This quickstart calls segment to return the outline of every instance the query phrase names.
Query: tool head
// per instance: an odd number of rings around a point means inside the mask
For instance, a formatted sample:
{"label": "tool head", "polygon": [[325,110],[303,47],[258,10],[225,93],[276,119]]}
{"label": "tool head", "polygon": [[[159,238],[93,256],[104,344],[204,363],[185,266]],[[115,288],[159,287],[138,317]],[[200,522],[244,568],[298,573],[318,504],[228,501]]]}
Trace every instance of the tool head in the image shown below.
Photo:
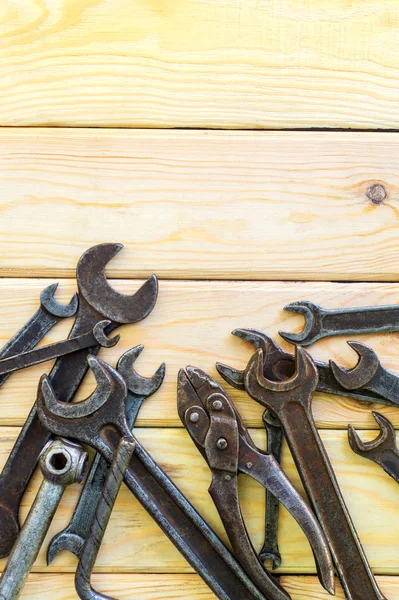
{"label": "tool head", "polygon": [[372,413],[375,420],[380,428],[380,432],[376,439],[367,442],[363,442],[352,425],[348,425],[348,439],[351,449],[357,454],[373,460],[373,456],[374,456],[384,450],[392,450],[397,452],[396,439],[396,435],[395,430],[391,422],[381,414],[373,411]]}
{"label": "tool head", "polygon": [[165,374],[165,363],[162,363],[153,376],[148,378],[142,376],[135,370],[134,365],[135,362],[145,347],[142,345],[138,345],[123,354],[118,361],[117,366],[117,370],[126,382],[127,387],[130,392],[140,396],[149,397],[157,391],[163,382]]}
{"label": "tool head", "polygon": [[54,297],[55,292],[58,286],[58,283],[55,283],[48,286],[41,292],[40,299],[41,305],[51,314],[57,317],[64,318],[70,317],[74,315],[78,308],[78,297],[77,292],[73,295],[68,305],[63,305],[58,302]]}
{"label": "tool head", "polygon": [[85,252],[80,259],[77,268],[77,279],[79,291],[89,305],[107,318],[119,324],[134,323],[146,317],[154,307],[158,292],[157,276],[153,275],[132,296],[119,293],[110,286],[105,275],[105,268],[109,261],[123,248],[123,244],[108,243],[94,246]]}
{"label": "tool head", "polygon": [[296,346],[295,360],[296,368],[293,376],[282,381],[277,382],[266,378],[263,373],[263,352],[260,348],[250,359],[246,370],[245,381],[246,389],[250,396],[264,406],[270,409],[277,414],[284,399],[290,399],[308,404],[311,400],[312,395],[317,386],[318,378],[317,368],[309,354],[302,347]]}
{"label": "tool head", "polygon": [[378,356],[371,348],[364,344],[353,341],[349,341],[348,344],[357,354],[359,358],[358,363],[351,369],[346,370],[336,364],[334,361],[330,360],[330,366],[335,378],[342,387],[349,390],[353,390],[367,386],[376,373],[380,366],[380,362]]}
{"label": "tool head", "polygon": [[288,304],[284,308],[284,310],[301,314],[305,319],[305,325],[303,330],[299,333],[279,332],[281,337],[290,343],[295,344],[299,344],[305,347],[320,339],[320,333],[322,326],[322,321],[323,309],[312,302],[308,301],[299,301]]}
{"label": "tool head", "polygon": [[[263,367],[265,376],[271,379],[281,380],[285,376],[291,376],[293,369],[293,364],[292,357],[281,349],[272,339],[260,331],[253,329],[235,329],[232,334],[241,339],[250,343],[257,349],[263,349],[264,364]],[[235,369],[224,364],[217,362],[216,367],[221,377],[233,387],[241,390],[245,390],[245,370]]]}
{"label": "tool head", "polygon": [[120,339],[120,335],[118,334],[113,337],[109,337],[104,330],[111,324],[111,320],[102,320],[95,325],[93,329],[93,335],[98,344],[104,347],[110,348],[116,345]]}
{"label": "tool head", "polygon": [[97,382],[97,388],[87,399],[79,403],[67,403],[59,401],[56,396],[50,380],[46,375],[42,376],[39,386],[37,401],[37,411],[42,424],[54,434],[75,439],[97,449],[102,447],[101,442],[101,430],[107,426],[112,426],[119,431],[121,435],[129,437],[131,434],[126,422],[125,409],[127,390],[125,382],[121,375],[109,365],[95,356],[88,356],[88,362]]}

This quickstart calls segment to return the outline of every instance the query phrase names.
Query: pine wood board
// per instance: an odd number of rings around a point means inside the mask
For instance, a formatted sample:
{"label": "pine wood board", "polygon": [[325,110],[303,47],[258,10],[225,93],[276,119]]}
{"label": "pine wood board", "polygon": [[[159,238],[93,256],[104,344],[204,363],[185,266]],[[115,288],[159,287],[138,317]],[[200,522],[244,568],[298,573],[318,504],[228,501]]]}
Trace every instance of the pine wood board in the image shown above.
{"label": "pine wood board", "polygon": [[[243,369],[254,348],[229,334],[236,327],[251,327],[266,332],[286,349],[293,351],[278,335],[279,330],[300,331],[303,317],[282,311],[288,302],[303,299],[312,300],[327,308],[389,304],[395,304],[399,298],[399,284],[363,284],[279,282],[228,282],[160,281],[158,301],[152,313],[142,322],[121,328],[121,341],[113,349],[101,349],[101,356],[114,365],[125,351],[138,344],[145,344],[145,349],[136,363],[137,370],[147,376],[152,375],[163,360],[166,364],[166,379],[160,390],[143,405],[138,421],[139,426],[181,427],[176,408],[176,378],[179,369],[191,364],[202,368],[222,382],[216,371],[216,360]],[[40,292],[51,280],[19,279],[0,279],[0,342],[1,346],[28,320],[38,307]],[[362,404],[356,400],[324,394],[315,394],[313,409],[317,424],[321,428],[346,428],[349,422],[361,428],[377,428],[370,409],[377,409],[390,419],[399,428],[399,413],[396,408]],[[31,408],[36,396],[38,382],[43,372],[49,372],[52,363],[45,363],[13,374],[0,391],[1,404],[0,425],[22,425]],[[364,335],[357,338],[375,348],[383,365],[399,373],[399,356],[398,333],[375,335]],[[327,361],[330,357],[346,366],[355,365],[356,357],[343,338],[329,338],[319,342],[308,349],[316,359]],[[224,384],[249,426],[262,427],[262,407],[246,395]],[[72,319],[59,323],[46,337],[42,343],[54,342],[67,336],[72,324]],[[67,303],[75,289],[74,280],[61,280],[56,297]],[[111,284],[123,293],[133,293],[143,281],[133,280],[111,280]],[[93,377],[88,377],[80,389],[77,398],[82,399],[90,393],[94,386]]]}
{"label": "pine wood board", "polygon": [[[181,575],[123,574],[94,574],[92,581],[96,590],[121,599],[150,600],[214,600],[215,596],[200,579],[197,575]],[[51,600],[55,597],[60,600],[75,600],[73,574],[46,574],[30,574],[20,600],[30,600],[35,597],[44,600]],[[282,576],[281,583],[290,594],[293,600],[328,600],[332,597],[321,588],[316,578],[309,576],[302,577],[288,576]],[[377,576],[377,583],[381,590],[389,600],[399,600],[399,578],[388,576]],[[344,600],[344,593],[337,582],[335,600]]]}
{"label": "pine wood board", "polygon": [[[397,544],[399,532],[399,491],[397,483],[383,472],[381,468],[353,453],[348,445],[346,432],[322,430],[321,435],[335,471],[346,502],[373,570],[378,574],[399,575]],[[96,572],[185,573],[193,571],[127,489],[123,486],[117,500],[96,565]],[[184,429],[138,428],[134,432],[137,438],[221,538],[227,543],[227,539],[215,508],[207,491],[211,481],[209,469]],[[280,572],[287,574],[315,574],[315,566],[309,544],[299,527],[286,510],[282,509],[280,515],[279,541],[283,562]],[[244,477],[240,481],[240,498],[249,533],[257,549],[261,547],[264,523],[264,489],[251,479]],[[46,571],[45,551],[52,536],[67,525],[80,491],[79,485],[67,489],[56,514],[33,570]],[[3,464],[18,433],[18,428],[0,428],[0,459]],[[73,572],[77,561],[70,553],[61,553],[48,569],[54,572]],[[41,477],[36,473],[23,500],[20,516],[23,520],[37,491]],[[303,491],[287,447],[284,446],[282,466],[298,489]],[[254,440],[260,447],[264,445],[264,434],[259,430],[250,430]],[[366,440],[375,437],[375,431],[363,431],[362,438]]]}
{"label": "pine wood board", "polygon": [[[398,139],[393,133],[153,131],[114,131],[86,129],[23,129],[0,128],[0,185],[1,195],[0,276],[49,277],[73,276],[76,262],[84,250],[96,243],[122,239],[127,249],[113,260],[109,270],[110,277],[147,277],[155,271],[160,277],[173,279],[314,280],[398,280],[399,243],[397,209],[399,196]],[[373,204],[367,196],[368,189],[376,183],[385,185],[387,199],[380,205]]]}
{"label": "pine wood board", "polygon": [[0,125],[55,125],[105,127],[307,128],[314,127],[352,128],[398,128],[399,107],[396,81],[398,77],[399,8],[396,3],[385,0],[305,2],[294,0],[260,0],[209,2],[201,0],[134,2],[95,0],[65,1],[61,0],[18,0],[11,3],[3,0],[0,5],[1,62],[2,66]]}

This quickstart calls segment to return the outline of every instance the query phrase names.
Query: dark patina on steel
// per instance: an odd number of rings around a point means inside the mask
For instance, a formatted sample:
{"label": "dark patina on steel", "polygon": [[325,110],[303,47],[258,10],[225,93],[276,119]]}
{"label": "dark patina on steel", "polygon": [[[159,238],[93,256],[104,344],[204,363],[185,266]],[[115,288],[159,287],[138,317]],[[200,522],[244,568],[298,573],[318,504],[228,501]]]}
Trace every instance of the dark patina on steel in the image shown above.
{"label": "dark patina on steel", "polygon": [[[96,507],[103,489],[109,469],[108,462],[99,454],[95,455],[89,473],[70,522],[64,530],[54,536],[48,547],[47,554],[47,564],[51,563],[61,550],[66,550],[71,552],[79,558],[84,544],[88,536],[95,515]],[[128,393],[126,403],[126,418],[129,428],[133,429],[138,413],[144,401],[158,390],[164,380],[165,368],[164,362],[152,377],[148,378],[141,376],[134,368],[134,363],[144,348],[141,344],[123,354],[118,362],[117,369],[126,382]]]}
{"label": "dark patina on steel", "polygon": [[[255,585],[224,545],[162,470],[152,459],[135,438],[135,449],[124,477],[127,486],[168,537],[172,541],[189,563],[205,581],[218,598],[225,600],[268,600]],[[91,355],[88,360],[98,384],[97,389],[87,400],[78,404],[69,404],[58,400],[50,379],[43,376],[37,398],[37,411],[43,425],[54,434],[74,438],[93,447],[111,464],[121,437],[130,437],[130,432],[125,413],[125,404],[127,393],[126,383],[120,374],[106,363]]]}
{"label": "dark patina on steel", "polygon": [[279,600],[288,599],[288,595],[261,563],[249,537],[241,511],[238,492],[238,474],[243,473],[253,478],[264,487],[270,489],[298,522],[308,539],[313,551],[321,583],[329,593],[334,594],[334,574],[332,561],[326,539],[316,518],[272,455],[260,451],[253,442],[236,409],[222,387],[202,370],[188,366],[185,371],[181,369],[178,379],[178,412],[181,420],[199,450],[207,462],[212,472],[212,481],[209,492],[218,511],[237,558],[251,578],[267,597]]}
{"label": "dark patina on steel", "polygon": [[[106,330],[107,336],[120,325],[139,321],[149,314],[154,306],[157,296],[157,279],[152,275],[133,296],[121,294],[113,289],[107,281],[104,270],[106,265],[122,248],[122,244],[101,244],[91,248],[82,255],[77,267],[77,279],[79,294],[79,306],[75,321],[69,336],[71,338],[90,332],[97,323],[105,319],[111,321]],[[34,406],[25,423],[3,470],[0,476],[0,517],[2,524],[0,531],[0,557],[6,556],[10,551],[19,531],[18,513],[21,499],[35,468],[41,451],[52,435],[41,425]],[[87,354],[96,354],[100,348],[97,342],[94,346],[74,352],[57,360],[50,374],[51,381],[58,396],[65,402],[71,401],[87,371]]]}
{"label": "dark patina on steel", "polygon": [[375,440],[367,442],[363,442],[351,424],[348,427],[348,438],[350,446],[355,453],[374,462],[382,467],[386,473],[399,483],[399,452],[396,440],[396,435],[395,430],[391,422],[385,417],[379,413],[373,411],[373,415],[380,428],[380,432],[378,436]]}
{"label": "dark patina on steel", "polygon": [[249,395],[263,406],[269,409],[279,419],[306,492],[327,538],[338,575],[348,600],[383,600],[384,596],[379,589],[373,575],[346,506],[327,454],[314,422],[311,407],[313,394],[317,386],[318,371],[310,355],[298,345],[296,351],[296,372],[291,378],[278,382],[267,379],[263,373],[264,364],[263,351],[258,349],[248,363],[245,376],[245,386]]}
{"label": "dark patina on steel", "polygon": [[331,336],[370,333],[392,332],[399,331],[399,305],[384,305],[371,307],[340,309],[325,309],[309,301],[298,301],[285,306],[284,310],[301,314],[305,319],[305,327],[301,333],[280,332],[281,336],[290,343],[308,346],[323,338]]}
{"label": "dark patina on steel", "polygon": [[[252,329],[235,329],[232,334],[252,344],[255,348],[263,350],[264,364],[264,375],[267,379],[279,381],[292,376],[295,370],[295,357],[281,349],[270,337],[259,331]],[[393,405],[394,403],[372,391],[361,387],[355,390],[348,390],[340,384],[334,376],[332,365],[316,361],[318,376],[317,390],[322,392],[349,397],[368,403],[377,403],[387,405]],[[278,527],[278,517],[279,503],[270,490],[266,490],[265,540],[260,555],[261,560],[272,559],[274,568],[280,567],[281,562],[277,535]],[[282,443],[282,434],[279,422],[267,408],[263,414],[263,421],[267,434],[267,452],[272,454],[280,463]],[[221,363],[217,363],[216,367],[221,376],[236,389],[245,390],[245,371],[232,368]]]}

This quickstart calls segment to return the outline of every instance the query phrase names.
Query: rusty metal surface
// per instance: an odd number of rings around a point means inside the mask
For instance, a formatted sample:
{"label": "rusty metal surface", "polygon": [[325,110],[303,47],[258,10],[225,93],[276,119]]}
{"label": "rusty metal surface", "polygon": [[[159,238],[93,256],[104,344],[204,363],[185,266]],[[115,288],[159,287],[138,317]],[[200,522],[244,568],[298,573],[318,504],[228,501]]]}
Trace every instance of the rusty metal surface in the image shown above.
{"label": "rusty metal surface", "polygon": [[[133,296],[121,294],[112,289],[106,279],[104,270],[106,265],[122,248],[122,244],[101,244],[91,248],[82,255],[77,267],[77,279],[79,294],[79,307],[69,337],[75,337],[88,332],[100,321],[107,319],[111,321],[107,329],[108,335],[122,324],[136,322],[149,314],[154,306],[157,296],[157,278],[153,276],[145,282]],[[34,405],[0,476],[0,518],[3,525],[0,530],[0,557],[6,556],[10,551],[19,531],[18,513],[21,499],[34,470],[41,451],[51,435],[47,429],[40,424]],[[96,354],[100,348],[97,344],[91,348],[83,349],[58,359],[51,371],[50,378],[58,396],[65,402],[71,401],[87,371],[87,354]]]}
{"label": "rusty metal surface", "polygon": [[[267,600],[265,596],[255,585],[224,545],[162,470],[151,458],[139,442],[135,439],[136,447],[124,476],[124,480],[127,486],[189,563],[208,585],[218,598],[225,600]],[[74,438],[95,448],[111,464],[121,436],[130,435],[128,424],[125,416],[125,404],[127,393],[126,383],[117,371],[96,357],[92,356],[88,359],[100,389],[107,385],[109,391],[102,395],[94,392],[86,401],[94,412],[86,417],[75,417],[78,405],[60,402],[50,379],[44,376],[39,387],[37,399],[38,414],[44,426],[55,434]]]}
{"label": "rusty metal surface", "polygon": [[391,422],[385,417],[379,413],[373,411],[373,415],[380,428],[380,432],[378,436],[375,440],[367,442],[363,442],[351,424],[348,427],[348,438],[350,446],[355,453],[374,462],[382,467],[386,473],[399,483],[399,451],[396,440],[396,435],[395,430]]}
{"label": "rusty metal surface", "polygon": [[195,444],[207,462],[212,472],[212,481],[209,491],[218,511],[236,555],[243,567],[266,596],[275,599],[287,598],[287,594],[261,563],[249,537],[241,511],[238,492],[238,476],[240,472],[248,475],[270,490],[278,498],[297,521],[308,538],[314,554],[318,573],[322,584],[330,593],[334,594],[334,576],[332,562],[326,539],[316,518],[289,480],[273,456],[259,451],[253,442],[230,398],[219,384],[202,370],[192,367],[188,367],[179,373],[178,382],[178,413]]}
{"label": "rusty metal surface", "polygon": [[288,342],[306,347],[323,338],[332,336],[368,333],[394,332],[399,330],[399,305],[394,305],[341,309],[325,309],[310,301],[299,301],[291,303],[284,307],[284,310],[301,314],[305,319],[305,328],[299,333],[280,332],[281,336]]}

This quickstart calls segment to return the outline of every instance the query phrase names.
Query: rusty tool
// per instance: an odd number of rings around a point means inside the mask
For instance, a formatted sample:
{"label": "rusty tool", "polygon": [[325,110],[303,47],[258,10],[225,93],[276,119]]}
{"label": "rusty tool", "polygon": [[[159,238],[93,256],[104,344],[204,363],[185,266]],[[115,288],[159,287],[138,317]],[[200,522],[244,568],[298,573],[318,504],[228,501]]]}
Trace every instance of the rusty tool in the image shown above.
{"label": "rusty tool", "polygon": [[[292,376],[295,370],[295,357],[281,349],[270,337],[259,331],[252,329],[236,329],[232,333],[239,338],[250,343],[255,347],[263,349],[264,365],[264,376],[268,379],[279,381]],[[346,396],[369,403],[373,402],[392,406],[393,403],[368,389],[360,388],[356,390],[348,390],[339,383],[334,376],[333,371],[330,365],[322,362],[315,362],[318,372],[317,390],[322,392]],[[281,564],[281,556],[279,551],[277,534],[278,528],[278,518],[279,502],[267,488],[266,490],[265,540],[259,556],[261,560],[269,559],[273,560],[273,568],[278,568]],[[282,442],[282,434],[279,422],[267,408],[263,414],[263,421],[267,434],[267,452],[273,455],[278,462],[280,462]],[[241,390],[245,390],[245,371],[231,368],[221,363],[217,363],[216,367],[221,376],[234,387]]]}
{"label": "rusty tool", "polygon": [[44,448],[40,458],[40,467],[44,478],[35,500],[14,545],[0,580],[0,600],[16,600],[20,594],[33,564],[36,559],[46,534],[66,487],[73,483],[82,481],[86,471],[88,456],[81,446],[67,440],[58,439],[51,442]]}
{"label": "rusty tool", "polygon": [[[40,307],[21,329],[6,343],[0,351],[0,359],[4,359],[11,356],[31,350],[40,342],[51,328],[63,318],[67,318],[73,316],[76,312],[78,308],[78,297],[76,292],[72,297],[68,305],[63,305],[56,301],[54,295],[59,283],[48,285],[41,293],[40,298]],[[0,376],[0,387],[8,378],[10,373],[8,372]]]}
{"label": "rusty tool", "polygon": [[97,345],[109,348],[114,346],[120,339],[119,334],[110,339],[105,332],[106,327],[112,322],[108,320],[104,320],[97,323],[92,329],[86,333],[44,346],[4,358],[0,360],[0,376],[9,373],[35,365],[70,354],[79,350],[91,347]]}
{"label": "rusty tool", "polygon": [[399,482],[399,452],[396,440],[396,435],[395,430],[391,422],[381,414],[373,411],[373,416],[380,428],[380,432],[378,436],[375,440],[367,442],[363,442],[359,437],[353,426],[348,425],[348,438],[350,446],[355,453],[376,463],[382,467],[398,484]]}
{"label": "rusty tool", "polygon": [[308,346],[325,337],[343,335],[370,333],[392,332],[399,331],[399,305],[377,306],[371,307],[340,309],[325,309],[309,301],[299,301],[291,303],[284,307],[284,310],[301,314],[305,317],[305,326],[302,332],[296,333],[280,332],[281,336],[290,343]]}
{"label": "rusty tool", "polygon": [[[218,598],[225,600],[268,600],[255,585],[224,545],[173,483],[147,453],[136,438],[135,449],[124,477],[127,486],[168,537],[172,541],[189,563],[201,576]],[[37,407],[39,417],[45,427],[58,436],[61,432],[68,437],[72,437],[95,448],[111,464],[121,437],[129,437],[130,433],[125,413],[125,404],[127,393],[126,383],[121,375],[114,369],[96,357],[90,355],[88,362],[98,383],[97,388],[89,398],[81,403],[69,404],[58,400],[50,379],[44,375],[38,388]]]}
{"label": "rusty tool", "polygon": [[[91,248],[82,255],[77,267],[77,279],[79,294],[79,308],[69,337],[75,337],[88,332],[100,321],[106,319],[112,322],[107,328],[108,335],[120,325],[139,321],[150,313],[156,301],[158,287],[155,275],[148,279],[134,295],[130,296],[118,293],[108,284],[104,271],[105,266],[122,248],[122,244],[101,244]],[[34,406],[28,417],[0,476],[0,518],[2,525],[0,529],[0,557],[6,556],[11,550],[19,531],[18,515],[21,498],[37,463],[41,450],[50,438],[50,433],[40,423]],[[70,402],[87,371],[87,353],[96,354],[100,347],[96,344],[88,349],[83,349],[58,359],[51,371],[50,377],[57,394],[66,402]]]}
{"label": "rusty tool", "polygon": [[135,442],[132,435],[130,438],[122,437],[119,442],[115,455],[107,474],[106,479],[99,498],[89,532],[81,552],[79,561],[75,576],[75,587],[79,597],[83,600],[113,600],[112,598],[96,591],[91,584],[91,577],[93,570],[115,501],[124,478],[126,470],[129,464],[135,448]]}
{"label": "rusty tool", "polygon": [[[94,458],[78,502],[70,522],[64,530],[55,535],[48,546],[47,555],[47,564],[51,563],[60,551],[67,550],[80,557],[84,543],[88,536],[94,517],[99,498],[102,492],[109,469],[108,462],[98,453]],[[139,411],[144,401],[158,390],[164,380],[165,368],[164,362],[150,379],[142,376],[132,367],[143,349],[142,344],[126,352],[118,361],[117,369],[124,379],[127,385],[128,393],[126,403],[126,418],[129,428],[133,428]],[[114,458],[120,467],[120,460]]]}
{"label": "rusty tool", "polygon": [[250,359],[245,373],[245,387],[250,396],[273,413],[280,421],[303,484],[315,512],[327,538],[339,578],[348,600],[380,600],[385,599],[376,583],[346,506],[329,459],[314,422],[311,409],[313,394],[317,386],[318,375],[316,366],[308,353],[299,346],[296,346],[296,371],[291,378],[278,382],[266,379],[263,374],[263,352],[260,348]]}
{"label": "rusty tool", "polygon": [[331,370],[339,384],[344,388],[350,390],[355,390],[362,388],[377,394],[385,399],[395,406],[399,406],[399,376],[392,372],[382,366],[376,353],[369,346],[353,341],[347,343],[357,354],[359,358],[358,363],[351,369],[345,370],[337,365],[334,361],[330,361]]}
{"label": "rusty tool", "polygon": [[249,537],[241,511],[238,492],[238,473],[245,473],[273,492],[274,496],[279,499],[300,525],[308,539],[312,549],[321,583],[330,594],[334,594],[334,570],[326,539],[316,518],[272,455],[261,452],[254,444],[235,407],[221,386],[203,371],[193,367],[187,367],[186,370],[181,370],[178,377],[178,411],[180,419],[212,471],[212,481],[209,491],[218,511],[237,558],[251,578],[267,597],[275,599],[288,598],[286,593],[261,563]]}

